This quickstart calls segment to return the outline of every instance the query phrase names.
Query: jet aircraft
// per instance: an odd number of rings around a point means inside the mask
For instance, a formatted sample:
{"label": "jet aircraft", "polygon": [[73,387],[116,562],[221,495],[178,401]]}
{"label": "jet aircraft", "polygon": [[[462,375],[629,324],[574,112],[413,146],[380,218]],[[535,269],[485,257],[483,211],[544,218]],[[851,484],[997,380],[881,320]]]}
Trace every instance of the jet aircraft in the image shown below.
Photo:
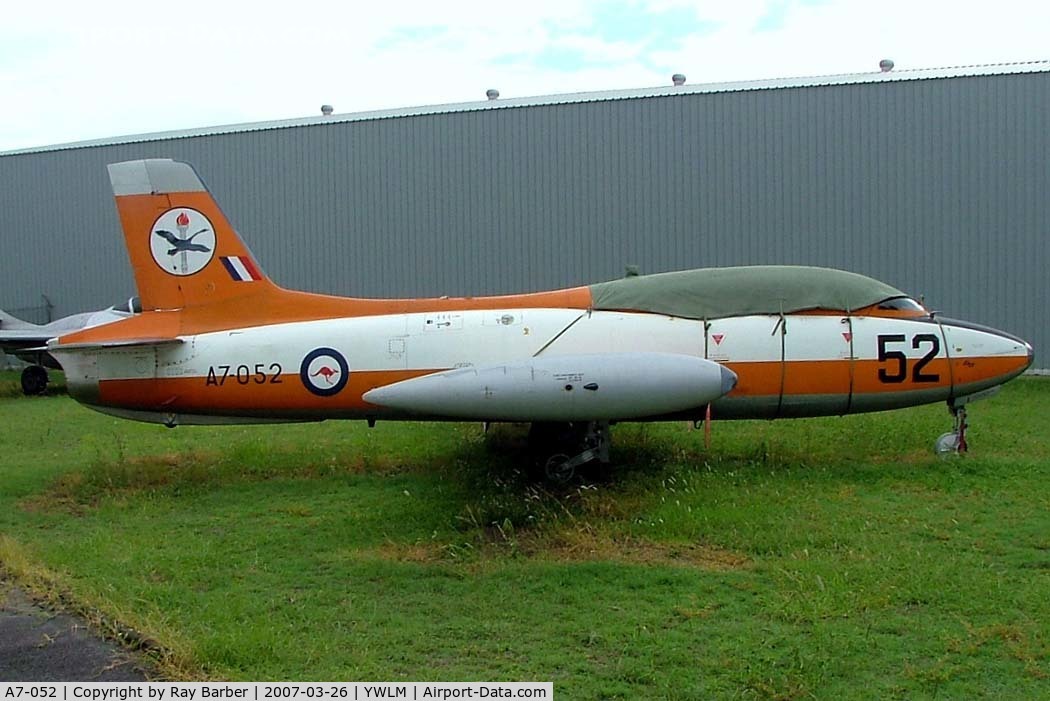
{"label": "jet aircraft", "polygon": [[21,387],[24,395],[38,395],[45,391],[49,381],[47,368],[61,369],[57,360],[47,351],[46,344],[49,340],[82,329],[128,318],[138,310],[137,299],[130,299],[122,305],[115,305],[99,311],[74,314],[43,325],[39,325],[24,321],[0,310],[0,352],[13,355],[30,364],[21,373]]}
{"label": "jet aircraft", "polygon": [[898,288],[858,274],[825,268],[778,266],[702,269],[633,277],[569,289],[494,297],[418,299],[353,299],[286,290],[268,279],[190,164],[160,158],[111,164],[108,168],[143,311],[127,319],[61,336],[48,342],[48,349],[65,367],[70,395],[89,407],[118,416],[168,425],[339,419],[531,422],[530,438],[545,450],[547,474],[563,479],[584,462],[608,459],[609,425],[623,421],[777,418],[850,414],[945,401],[955,416],[955,430],[939,439],[942,450],[965,450],[965,403],[1022,373],[1032,363],[1032,346],[1010,334],[933,314]]}

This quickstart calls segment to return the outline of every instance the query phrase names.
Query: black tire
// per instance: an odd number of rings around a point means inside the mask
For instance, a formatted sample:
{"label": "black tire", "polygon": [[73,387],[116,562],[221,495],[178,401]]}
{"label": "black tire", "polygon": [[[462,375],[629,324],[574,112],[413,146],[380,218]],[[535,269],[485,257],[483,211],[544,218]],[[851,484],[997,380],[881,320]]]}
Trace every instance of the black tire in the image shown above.
{"label": "black tire", "polygon": [[45,392],[49,381],[48,373],[44,367],[38,365],[34,365],[25,368],[21,375],[21,385],[24,395],[29,396],[41,395]]}
{"label": "black tire", "polygon": [[569,483],[575,477],[575,469],[569,465],[570,460],[569,456],[562,454],[556,454],[549,457],[544,466],[544,474],[547,480],[553,484],[563,486]]}

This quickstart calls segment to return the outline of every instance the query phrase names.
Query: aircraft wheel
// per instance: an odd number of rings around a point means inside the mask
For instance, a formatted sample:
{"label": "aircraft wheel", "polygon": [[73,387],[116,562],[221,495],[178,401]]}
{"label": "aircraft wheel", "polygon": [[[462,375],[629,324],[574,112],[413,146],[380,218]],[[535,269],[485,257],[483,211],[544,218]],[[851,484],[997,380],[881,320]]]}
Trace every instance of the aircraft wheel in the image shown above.
{"label": "aircraft wheel", "polygon": [[44,367],[38,365],[34,365],[25,368],[21,375],[21,385],[23,393],[27,396],[39,395],[45,392],[49,379],[47,371]]}
{"label": "aircraft wheel", "polygon": [[549,481],[556,484],[566,484],[572,479],[575,473],[574,467],[570,464],[570,460],[569,456],[560,453],[550,456],[547,460],[544,467],[544,474]]}
{"label": "aircraft wheel", "polygon": [[953,431],[942,434],[935,442],[935,451],[938,456],[945,457],[959,454],[960,438],[958,432]]}

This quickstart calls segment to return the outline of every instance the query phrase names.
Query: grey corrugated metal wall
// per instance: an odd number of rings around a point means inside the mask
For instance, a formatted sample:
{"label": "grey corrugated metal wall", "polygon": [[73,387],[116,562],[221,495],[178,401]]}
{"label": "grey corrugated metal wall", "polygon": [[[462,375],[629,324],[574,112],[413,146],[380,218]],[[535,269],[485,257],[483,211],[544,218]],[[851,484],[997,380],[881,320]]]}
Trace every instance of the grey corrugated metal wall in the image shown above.
{"label": "grey corrugated metal wall", "polygon": [[863,272],[921,296],[935,309],[1021,334],[1041,350],[1050,343],[1045,302],[1050,296],[1046,235],[1050,216],[1050,73],[1031,73],[695,94],[535,106],[294,127],[0,157],[1,306],[35,306],[46,293],[60,315],[107,305],[133,292],[105,170],[106,163],[141,157],[170,157],[193,162],[267,271],[283,286],[358,296],[472,295],[563,287],[621,276],[624,264],[638,264],[644,272],[719,265],[777,263],[825,265]]}

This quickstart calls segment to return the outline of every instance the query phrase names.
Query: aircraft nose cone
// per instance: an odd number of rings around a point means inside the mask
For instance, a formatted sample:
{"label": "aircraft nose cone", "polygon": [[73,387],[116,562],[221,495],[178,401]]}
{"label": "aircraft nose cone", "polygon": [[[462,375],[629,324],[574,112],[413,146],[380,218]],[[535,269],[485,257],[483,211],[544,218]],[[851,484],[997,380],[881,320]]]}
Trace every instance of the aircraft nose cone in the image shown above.
{"label": "aircraft nose cone", "polygon": [[725,366],[720,366],[721,376],[721,386],[722,396],[724,396],[734,389],[737,384],[738,380],[737,374]]}
{"label": "aircraft nose cone", "polygon": [[941,324],[953,363],[953,391],[956,396],[963,396],[1005,383],[1024,372],[1033,363],[1034,353],[1031,344],[1016,336],[1000,330],[967,321],[941,318]]}

